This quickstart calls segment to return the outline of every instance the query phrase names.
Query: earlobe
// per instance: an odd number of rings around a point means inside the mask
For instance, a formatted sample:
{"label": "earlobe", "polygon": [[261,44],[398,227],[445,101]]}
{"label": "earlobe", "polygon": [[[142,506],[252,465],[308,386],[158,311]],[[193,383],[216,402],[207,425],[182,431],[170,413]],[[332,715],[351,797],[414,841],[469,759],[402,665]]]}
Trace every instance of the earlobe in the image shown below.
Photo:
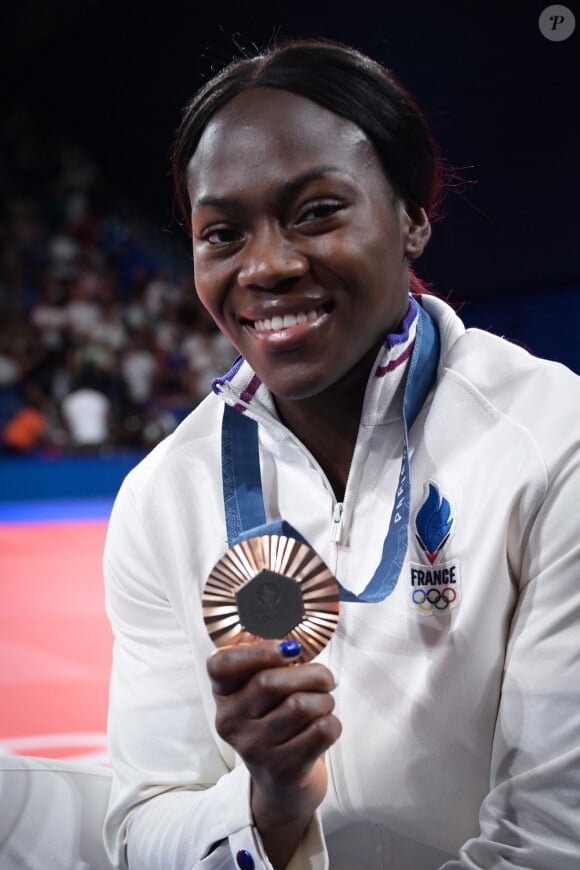
{"label": "earlobe", "polygon": [[431,226],[427,214],[423,208],[414,203],[406,202],[406,212],[408,221],[407,232],[407,239],[405,247],[405,256],[409,259],[415,259],[421,256],[431,236]]}

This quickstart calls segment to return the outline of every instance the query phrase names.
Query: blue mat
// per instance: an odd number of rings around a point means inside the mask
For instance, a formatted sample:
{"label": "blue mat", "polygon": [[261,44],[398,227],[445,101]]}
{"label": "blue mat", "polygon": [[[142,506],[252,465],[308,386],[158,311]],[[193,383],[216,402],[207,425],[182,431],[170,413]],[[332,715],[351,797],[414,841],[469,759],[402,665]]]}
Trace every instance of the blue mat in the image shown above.
{"label": "blue mat", "polygon": [[109,498],[43,500],[37,501],[0,502],[0,524],[44,523],[77,521],[108,520],[112,509],[113,499]]}

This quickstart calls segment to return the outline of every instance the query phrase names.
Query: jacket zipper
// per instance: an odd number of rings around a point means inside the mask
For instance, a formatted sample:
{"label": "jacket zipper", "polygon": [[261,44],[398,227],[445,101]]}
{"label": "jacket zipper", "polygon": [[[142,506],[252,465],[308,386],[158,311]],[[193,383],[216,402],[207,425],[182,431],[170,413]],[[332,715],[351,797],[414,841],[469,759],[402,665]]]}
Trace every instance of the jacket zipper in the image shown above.
{"label": "jacket zipper", "polygon": [[342,521],[344,509],[344,505],[342,502],[338,502],[334,507],[330,542],[339,543],[342,531]]}

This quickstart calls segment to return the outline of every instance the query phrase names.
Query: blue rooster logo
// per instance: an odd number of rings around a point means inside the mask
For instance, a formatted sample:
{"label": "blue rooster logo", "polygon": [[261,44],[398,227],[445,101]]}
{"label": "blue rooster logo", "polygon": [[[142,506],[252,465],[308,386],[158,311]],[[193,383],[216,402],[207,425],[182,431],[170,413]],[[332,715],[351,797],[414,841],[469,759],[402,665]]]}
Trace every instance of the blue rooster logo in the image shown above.
{"label": "blue rooster logo", "polygon": [[432,565],[445,545],[450,535],[453,521],[449,502],[440,493],[436,486],[430,482],[428,496],[418,512],[415,520],[416,532],[416,537],[428,560]]}

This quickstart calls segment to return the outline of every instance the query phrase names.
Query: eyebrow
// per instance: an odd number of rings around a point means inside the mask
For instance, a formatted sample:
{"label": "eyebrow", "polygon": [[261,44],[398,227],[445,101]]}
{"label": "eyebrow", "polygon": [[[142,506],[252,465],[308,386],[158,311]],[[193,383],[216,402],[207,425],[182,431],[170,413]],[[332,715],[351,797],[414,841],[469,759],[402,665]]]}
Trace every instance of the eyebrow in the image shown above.
{"label": "eyebrow", "polygon": [[[311,182],[332,174],[339,174],[353,177],[348,171],[341,167],[329,166],[322,166],[305,172],[290,180],[283,185],[278,198],[282,200],[290,198],[295,195],[305,186]],[[208,206],[230,210],[234,210],[239,209],[239,204],[236,200],[225,197],[218,197],[210,195],[203,195],[197,199],[193,204],[193,208]]]}

